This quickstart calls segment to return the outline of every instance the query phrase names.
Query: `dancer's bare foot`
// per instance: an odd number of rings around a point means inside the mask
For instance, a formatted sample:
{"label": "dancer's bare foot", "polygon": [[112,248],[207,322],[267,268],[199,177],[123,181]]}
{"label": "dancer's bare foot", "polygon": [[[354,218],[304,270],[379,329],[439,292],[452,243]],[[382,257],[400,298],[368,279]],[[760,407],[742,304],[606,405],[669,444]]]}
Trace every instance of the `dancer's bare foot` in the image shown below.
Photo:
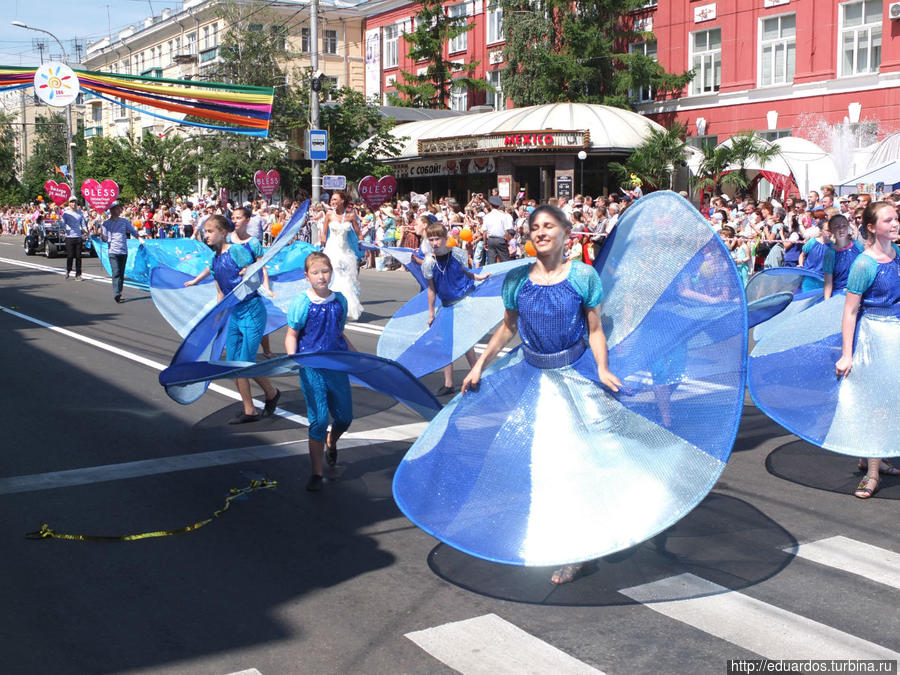
{"label": "dancer's bare foot", "polygon": [[579,575],[584,563],[575,563],[566,565],[554,572],[551,577],[551,582],[554,584],[559,585],[572,582]]}

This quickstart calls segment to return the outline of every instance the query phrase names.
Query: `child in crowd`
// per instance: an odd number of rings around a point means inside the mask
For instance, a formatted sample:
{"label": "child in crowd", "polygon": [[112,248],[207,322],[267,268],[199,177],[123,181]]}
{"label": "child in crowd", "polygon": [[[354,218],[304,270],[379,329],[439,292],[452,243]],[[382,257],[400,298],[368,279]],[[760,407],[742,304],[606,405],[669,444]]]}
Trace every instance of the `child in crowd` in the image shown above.
{"label": "child in crowd", "polygon": [[[292,302],[287,315],[286,353],[329,351],[345,351],[354,349],[344,332],[348,309],[347,301],[341,293],[329,290],[333,270],[332,263],[325,253],[313,252],[306,258],[305,271],[311,287]],[[309,419],[309,452],[311,464],[311,474],[306,485],[307,491],[320,491],[323,483],[323,458],[332,468],[337,462],[337,441],[350,425],[353,417],[349,378],[346,373],[303,367],[299,373],[300,385],[307,403],[307,415]],[[331,430],[327,432],[329,415],[333,418]]]}
{"label": "child in crowd", "polygon": [[[428,284],[427,293],[429,309],[428,323],[430,327],[435,317],[435,299],[438,298],[444,306],[451,305],[465,296],[474,288],[474,282],[486,279],[491,273],[474,274],[467,266],[468,256],[464,250],[458,247],[447,248],[447,230],[442,223],[430,223],[425,230],[425,235],[434,252],[427,255],[422,265],[422,272]],[[438,397],[454,393],[452,370],[452,364],[443,367],[444,385],[436,393]],[[470,367],[476,362],[475,350],[471,349],[465,354]]]}
{"label": "child in crowd", "polygon": [[[229,229],[227,220],[222,215],[211,215],[204,224],[206,241],[215,254],[211,265],[193,279],[185,282],[184,286],[192,286],[212,274],[217,290],[217,300],[220,301],[242,281],[246,268],[254,262],[253,256],[245,246],[230,244],[227,240]],[[234,309],[227,326],[226,357],[228,361],[254,362],[265,330],[267,315],[265,307],[260,296],[255,291],[242,300]],[[251,393],[249,379],[239,378],[235,380],[243,405],[243,410],[228,424],[241,424],[258,421],[261,416],[256,413]],[[281,393],[271,385],[268,377],[253,378],[263,390],[266,397],[262,416],[271,416],[274,412]]]}

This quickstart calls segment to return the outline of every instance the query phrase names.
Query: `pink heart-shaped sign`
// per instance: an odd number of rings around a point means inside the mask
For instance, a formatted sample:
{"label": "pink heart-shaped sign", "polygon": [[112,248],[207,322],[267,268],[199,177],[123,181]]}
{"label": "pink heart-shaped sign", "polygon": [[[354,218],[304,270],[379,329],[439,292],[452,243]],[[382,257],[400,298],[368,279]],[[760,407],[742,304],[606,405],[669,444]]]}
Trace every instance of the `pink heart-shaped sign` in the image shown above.
{"label": "pink heart-shaped sign", "polygon": [[109,179],[99,182],[94,179],[88,179],[82,183],[81,191],[87,202],[97,211],[103,211],[107,210],[110,204],[115,201],[119,193],[119,187],[115,181]]}
{"label": "pink heart-shaped sign", "polygon": [[44,188],[46,193],[53,202],[58,205],[64,204],[69,198],[71,194],[70,186],[66,183],[59,184],[55,181],[51,179],[45,182]]}
{"label": "pink heart-shaped sign", "polygon": [[361,198],[374,210],[378,209],[382,204],[389,200],[396,193],[398,185],[396,179],[389,175],[377,180],[374,176],[367,176],[361,180],[358,186],[358,191]]}
{"label": "pink heart-shaped sign", "polygon": [[276,170],[272,169],[267,172],[263,170],[258,170],[254,176],[254,182],[260,192],[268,198],[272,196],[280,184],[280,175]]}

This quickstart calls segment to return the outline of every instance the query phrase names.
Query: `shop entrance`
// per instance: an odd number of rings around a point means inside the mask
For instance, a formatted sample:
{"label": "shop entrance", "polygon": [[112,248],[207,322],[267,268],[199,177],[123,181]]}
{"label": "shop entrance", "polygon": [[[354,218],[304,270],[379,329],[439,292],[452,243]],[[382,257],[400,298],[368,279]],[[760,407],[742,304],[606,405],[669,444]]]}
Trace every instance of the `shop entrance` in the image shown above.
{"label": "shop entrance", "polygon": [[555,174],[555,166],[520,166],[514,168],[514,197],[516,192],[525,192],[525,199],[534,199],[540,202],[546,202],[553,194],[554,189],[553,181]]}

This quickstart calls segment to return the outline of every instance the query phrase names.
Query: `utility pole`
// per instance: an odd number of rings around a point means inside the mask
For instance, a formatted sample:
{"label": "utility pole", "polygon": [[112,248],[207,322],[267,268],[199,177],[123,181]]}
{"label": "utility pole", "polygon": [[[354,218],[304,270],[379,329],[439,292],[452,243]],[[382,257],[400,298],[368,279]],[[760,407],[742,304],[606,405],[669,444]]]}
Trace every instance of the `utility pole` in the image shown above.
{"label": "utility pole", "polygon": [[[310,85],[310,130],[317,130],[319,126],[319,91],[321,87],[321,80],[319,71],[318,14],[319,4],[318,0],[311,0],[310,37],[311,80]],[[319,202],[321,194],[321,169],[319,160],[311,160],[311,206]],[[307,138],[307,149],[309,152],[309,138]]]}

